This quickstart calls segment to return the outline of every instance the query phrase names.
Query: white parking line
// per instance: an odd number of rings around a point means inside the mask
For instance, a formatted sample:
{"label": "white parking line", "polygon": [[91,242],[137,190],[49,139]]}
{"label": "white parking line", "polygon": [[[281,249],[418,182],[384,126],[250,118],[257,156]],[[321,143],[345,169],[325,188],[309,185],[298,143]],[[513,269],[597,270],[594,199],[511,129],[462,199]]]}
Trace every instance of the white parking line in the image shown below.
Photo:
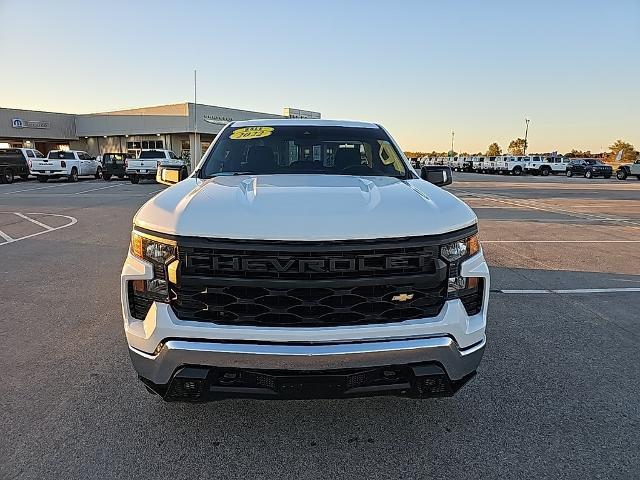
{"label": "white parking line", "polygon": [[2,194],[7,195],[18,193],[33,191],[47,189],[65,186],[69,185],[66,183],[62,183],[60,184],[52,185],[34,188],[25,189],[17,190],[9,192],[2,192]]}
{"label": "white parking line", "polygon": [[121,184],[113,184],[115,185],[110,185],[102,187],[86,190],[73,193],[76,195],[82,194],[95,191],[107,189],[122,186]]}
{"label": "white parking line", "polygon": [[523,289],[519,290],[513,289],[502,289],[496,291],[498,292],[508,294],[576,294],[599,293],[611,293],[634,292],[640,292],[640,288],[630,287],[626,288],[602,288],[580,289]]}
{"label": "white parking line", "polygon": [[[13,238],[2,231],[0,229],[0,237],[2,237],[7,242],[11,242],[15,240]],[[2,244],[1,242],[0,245]]]}
{"label": "white parking line", "polygon": [[[23,240],[69,227],[77,223],[77,219],[73,217],[65,215],[47,213],[31,212],[24,214],[17,212],[12,212],[0,211],[0,214],[12,214],[32,222],[44,228],[44,230],[32,234],[17,238],[13,238],[0,230],[0,237],[4,238],[7,241],[0,243],[0,247]],[[61,218],[65,218],[70,221],[62,226],[52,227],[26,216],[28,215],[36,215],[57,217]]]}
{"label": "white parking line", "polygon": [[23,214],[18,212],[14,212],[14,214],[22,218],[42,227],[46,229],[47,230],[53,230],[54,228],[29,217]]}

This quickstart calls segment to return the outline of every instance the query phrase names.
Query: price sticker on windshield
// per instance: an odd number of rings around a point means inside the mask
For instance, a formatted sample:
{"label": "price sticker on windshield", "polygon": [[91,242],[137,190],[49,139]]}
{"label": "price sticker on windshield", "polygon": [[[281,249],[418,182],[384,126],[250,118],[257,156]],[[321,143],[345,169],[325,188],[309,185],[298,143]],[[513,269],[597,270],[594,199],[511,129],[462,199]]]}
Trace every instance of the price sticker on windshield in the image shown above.
{"label": "price sticker on windshield", "polygon": [[273,127],[262,127],[256,126],[254,127],[245,127],[237,129],[233,131],[229,138],[235,140],[240,140],[261,138],[269,136],[273,133],[274,129]]}

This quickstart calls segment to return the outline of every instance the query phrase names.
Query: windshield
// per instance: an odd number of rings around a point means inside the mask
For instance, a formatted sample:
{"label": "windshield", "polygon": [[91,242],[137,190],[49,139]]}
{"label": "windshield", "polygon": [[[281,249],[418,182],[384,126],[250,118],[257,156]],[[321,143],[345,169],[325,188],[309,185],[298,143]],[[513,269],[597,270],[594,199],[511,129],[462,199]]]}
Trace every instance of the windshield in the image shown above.
{"label": "windshield", "polygon": [[74,159],[74,157],[73,152],[69,151],[63,151],[59,150],[61,151],[50,151],[48,155],[49,160],[50,159]]}
{"label": "windshield", "polygon": [[390,139],[381,128],[368,128],[314,126],[257,126],[225,129],[206,159],[200,176],[208,177],[227,174],[328,174],[370,176],[389,176],[407,178],[408,171],[398,152],[393,146]]}
{"label": "windshield", "polygon": [[150,151],[142,151],[140,154],[139,158],[142,159],[164,159],[165,155],[164,151],[148,150]]}
{"label": "windshield", "polygon": [[102,159],[106,162],[112,161],[115,162],[124,162],[125,156],[124,154],[117,153],[115,154],[104,154]]}

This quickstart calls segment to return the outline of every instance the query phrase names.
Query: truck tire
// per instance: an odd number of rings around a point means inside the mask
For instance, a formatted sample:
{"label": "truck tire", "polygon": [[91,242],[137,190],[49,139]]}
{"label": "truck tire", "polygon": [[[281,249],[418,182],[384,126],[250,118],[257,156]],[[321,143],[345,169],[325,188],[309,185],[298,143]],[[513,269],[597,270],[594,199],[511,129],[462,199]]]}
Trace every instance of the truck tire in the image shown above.
{"label": "truck tire", "polygon": [[73,183],[78,182],[79,178],[78,177],[78,172],[76,167],[72,167],[71,171],[67,179],[68,181]]}
{"label": "truck tire", "polygon": [[136,174],[131,174],[130,177],[130,182],[133,184],[138,184],[140,180],[139,176]]}
{"label": "truck tire", "polygon": [[584,173],[584,177],[588,179],[591,179],[593,176],[593,174],[591,170],[588,170]]}
{"label": "truck tire", "polygon": [[626,180],[627,176],[627,174],[625,170],[623,169],[619,169],[616,174],[617,179],[622,180]]}
{"label": "truck tire", "polygon": [[111,174],[105,173],[103,173],[102,176],[103,180],[108,181],[111,179]]}
{"label": "truck tire", "polygon": [[513,175],[518,176],[522,175],[522,167],[518,166],[515,166],[513,169]]}
{"label": "truck tire", "polygon": [[9,184],[13,183],[15,177],[14,176],[13,170],[10,168],[6,168],[2,174],[2,183],[6,183]]}
{"label": "truck tire", "polygon": [[102,168],[98,166],[96,172],[94,176],[97,180],[98,179],[102,178],[103,173],[102,172]]}
{"label": "truck tire", "polygon": [[187,178],[188,174],[187,170],[186,168],[182,168],[180,172],[179,179],[179,181],[181,181]]}
{"label": "truck tire", "polygon": [[542,176],[547,176],[549,175],[551,171],[549,167],[544,167],[540,169],[540,172]]}
{"label": "truck tire", "polygon": [[572,177],[573,175],[573,174],[572,170],[568,169],[567,168],[566,175],[568,177]]}
{"label": "truck tire", "polygon": [[48,181],[48,177],[43,175],[38,175],[37,178],[38,182],[42,183],[46,183]]}

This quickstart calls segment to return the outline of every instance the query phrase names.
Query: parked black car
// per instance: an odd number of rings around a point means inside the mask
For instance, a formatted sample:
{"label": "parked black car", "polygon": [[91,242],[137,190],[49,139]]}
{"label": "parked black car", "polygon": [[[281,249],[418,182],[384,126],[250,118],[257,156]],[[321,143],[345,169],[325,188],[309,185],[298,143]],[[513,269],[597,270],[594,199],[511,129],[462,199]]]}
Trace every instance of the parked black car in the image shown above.
{"label": "parked black car", "polygon": [[612,167],[598,160],[592,159],[577,159],[571,161],[567,168],[566,175],[567,177],[571,177],[575,175],[582,175],[586,178],[590,178],[599,176],[603,176],[605,178],[611,178],[613,171]]}
{"label": "parked black car", "polygon": [[0,183],[13,183],[15,176],[19,176],[24,180],[28,180],[30,172],[29,163],[29,158],[44,158],[44,155],[35,149],[27,148],[0,148]]}
{"label": "parked black car", "polygon": [[122,180],[126,175],[126,160],[133,157],[127,153],[104,153],[101,160],[102,166],[102,176],[105,181],[109,181],[114,176],[116,176]]}

